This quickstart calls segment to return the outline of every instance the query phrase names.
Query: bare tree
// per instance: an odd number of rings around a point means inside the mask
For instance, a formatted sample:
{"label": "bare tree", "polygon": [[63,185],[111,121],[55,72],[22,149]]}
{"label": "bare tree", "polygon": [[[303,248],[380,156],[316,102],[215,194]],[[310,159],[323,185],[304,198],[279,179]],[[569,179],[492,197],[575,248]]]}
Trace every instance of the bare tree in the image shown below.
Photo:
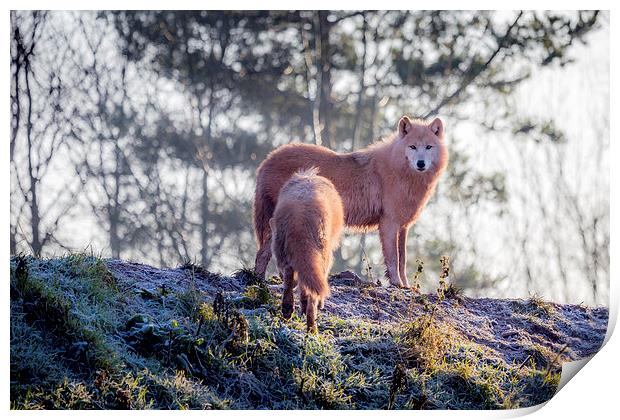
{"label": "bare tree", "polygon": [[[66,56],[66,49],[59,48],[55,57],[41,57],[40,53],[49,47],[52,35],[46,26],[46,12],[12,12],[11,64],[12,70],[12,103],[11,166],[14,189],[11,195],[17,199],[12,200],[11,253],[18,252],[18,246],[29,249],[35,255],[41,255],[44,247],[52,242],[62,246],[56,235],[59,225],[73,206],[76,193],[75,188],[60,188],[55,197],[48,201],[49,206],[43,206],[41,198],[42,185],[55,157],[66,141],[66,127],[62,118],[64,86],[58,66]],[[45,193],[46,198],[51,194]]]}

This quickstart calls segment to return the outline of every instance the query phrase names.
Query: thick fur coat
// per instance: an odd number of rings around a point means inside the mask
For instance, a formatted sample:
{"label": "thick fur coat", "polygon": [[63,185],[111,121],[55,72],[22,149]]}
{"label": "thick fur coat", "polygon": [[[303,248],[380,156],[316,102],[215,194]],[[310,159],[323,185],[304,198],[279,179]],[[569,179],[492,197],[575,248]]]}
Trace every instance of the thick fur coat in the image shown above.
{"label": "thick fur coat", "polygon": [[299,286],[302,313],[306,313],[308,330],[316,332],[316,320],[318,308],[323,306],[323,301],[329,294],[328,276],[333,260],[333,252],[339,245],[344,222],[344,210],[340,197],[333,184],[327,179],[317,174],[318,170],[314,168],[296,173],[281,188],[273,216],[269,222],[272,240],[271,247],[279,271],[284,283],[284,288],[282,309],[284,318],[289,319],[294,309],[294,287]]}
{"label": "thick fur coat", "polygon": [[418,120],[411,120],[405,116],[399,121],[398,130],[395,134],[364,149],[351,153],[340,154],[323,147],[309,144],[290,144],[282,146],[270,153],[258,169],[253,213],[255,234],[258,247],[256,258],[256,273],[263,278],[271,256],[270,243],[271,231],[269,221],[275,210],[282,187],[294,173],[302,169],[317,167],[322,175],[333,183],[343,202],[345,215],[345,223],[349,228],[366,231],[378,228],[386,267],[386,274],[393,285],[409,288],[406,272],[406,240],[409,227],[418,219],[422,210],[434,191],[440,175],[448,164],[448,153],[444,141],[444,131],[442,121],[437,118],[430,123]]}

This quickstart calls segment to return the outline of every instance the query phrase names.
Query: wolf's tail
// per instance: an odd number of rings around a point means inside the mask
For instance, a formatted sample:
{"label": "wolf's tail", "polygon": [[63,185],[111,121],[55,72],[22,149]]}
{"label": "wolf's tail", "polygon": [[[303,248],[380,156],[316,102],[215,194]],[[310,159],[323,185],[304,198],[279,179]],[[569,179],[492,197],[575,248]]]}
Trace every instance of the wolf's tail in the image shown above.
{"label": "wolf's tail", "polygon": [[328,268],[324,259],[319,250],[309,249],[305,253],[303,261],[297,261],[297,274],[300,288],[302,292],[311,297],[322,300],[330,295],[329,285],[327,279]]}

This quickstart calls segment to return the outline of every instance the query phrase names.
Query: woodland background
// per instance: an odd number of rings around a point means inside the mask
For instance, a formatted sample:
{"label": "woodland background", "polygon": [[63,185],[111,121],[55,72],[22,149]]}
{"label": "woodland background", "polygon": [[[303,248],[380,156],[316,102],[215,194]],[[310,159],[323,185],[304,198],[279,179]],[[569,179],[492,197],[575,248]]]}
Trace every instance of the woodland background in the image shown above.
{"label": "woodland background", "polygon": [[[83,250],[164,267],[193,261],[213,271],[227,272],[253,264],[255,248],[252,232],[251,211],[256,167],[270,150],[292,140],[320,144],[342,152],[358,149],[393,131],[401,114],[425,118],[440,115],[446,129],[451,161],[434,197],[409,236],[410,272],[415,269],[415,258],[423,259],[427,271],[437,271],[441,254],[451,256],[451,281],[472,296],[526,296],[533,292],[555,301],[608,304],[609,278],[609,14],[602,12],[353,11],[139,12],[63,12],[11,11],[11,122],[10,145],[11,189],[10,252],[47,256]],[[377,233],[346,236],[334,268],[363,271],[362,257],[367,254],[375,277],[382,276],[382,259]]]}

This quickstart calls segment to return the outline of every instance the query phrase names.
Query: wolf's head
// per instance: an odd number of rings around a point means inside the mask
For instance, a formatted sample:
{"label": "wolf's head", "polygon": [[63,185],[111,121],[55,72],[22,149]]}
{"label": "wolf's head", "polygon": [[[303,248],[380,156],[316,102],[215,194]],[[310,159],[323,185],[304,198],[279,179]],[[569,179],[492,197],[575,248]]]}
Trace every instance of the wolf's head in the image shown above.
{"label": "wolf's head", "polygon": [[410,168],[416,172],[425,173],[423,172],[442,170],[446,163],[447,154],[443,140],[444,134],[442,121],[438,118],[435,119],[429,124],[419,121],[412,122],[407,116],[403,116],[400,120],[398,126],[397,148],[400,153],[404,153]]}

